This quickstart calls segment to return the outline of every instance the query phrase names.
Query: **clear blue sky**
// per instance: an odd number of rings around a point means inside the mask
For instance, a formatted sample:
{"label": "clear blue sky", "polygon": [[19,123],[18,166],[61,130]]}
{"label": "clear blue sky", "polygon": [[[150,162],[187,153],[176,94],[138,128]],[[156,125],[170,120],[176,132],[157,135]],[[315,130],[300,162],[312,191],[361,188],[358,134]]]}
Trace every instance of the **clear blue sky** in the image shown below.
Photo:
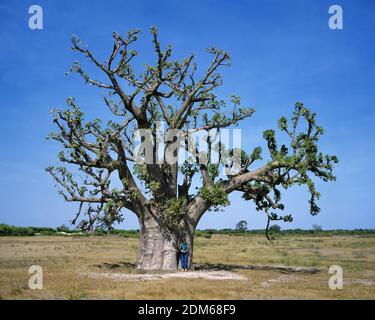
{"label": "clear blue sky", "polygon": [[[53,129],[49,112],[53,107],[63,107],[66,97],[73,96],[85,111],[99,114],[103,108],[100,91],[86,85],[75,75],[64,75],[73,61],[79,57],[70,51],[70,36],[76,32],[101,58],[111,47],[111,32],[125,33],[130,27],[143,29],[144,33],[138,48],[145,62],[151,62],[153,53],[148,28],[153,25],[158,27],[163,43],[172,43],[178,56],[195,51],[202,66],[206,61],[205,47],[214,45],[229,51],[232,57],[232,67],[224,71],[224,86],[220,93],[225,97],[232,93],[240,95],[244,103],[256,107],[257,113],[239,127],[246,131],[242,143],[250,147],[260,144],[262,131],[275,126],[276,119],[291,112],[294,102],[301,101],[318,113],[318,120],[327,129],[321,145],[324,151],[339,156],[340,162],[336,169],[337,183],[319,184],[322,195],[320,203],[322,210],[316,218],[309,215],[305,189],[294,189],[285,196],[286,210],[294,214],[295,222],[281,227],[310,228],[313,222],[327,228],[375,228],[374,206],[375,156],[374,150],[375,96],[375,2],[362,0],[338,1],[287,0],[283,1],[91,1],[22,1],[2,0],[0,6],[0,68],[1,112],[0,195],[1,199],[0,222],[18,225],[58,226],[69,221],[74,215],[76,207],[65,203],[57,194],[51,179],[44,171],[45,166],[56,163],[56,155],[59,147],[56,143],[45,140],[45,136]],[[250,228],[264,228],[265,220],[261,213],[256,212],[252,204],[243,202],[237,194],[232,199],[232,206],[223,212],[205,214],[198,228],[214,228],[233,227],[241,219],[247,220]],[[28,26],[28,7],[33,4],[40,4],[44,10],[44,30],[30,30]],[[328,29],[328,8],[333,3],[342,5],[344,12],[344,30]],[[136,219],[127,212],[122,228],[138,228]]]}

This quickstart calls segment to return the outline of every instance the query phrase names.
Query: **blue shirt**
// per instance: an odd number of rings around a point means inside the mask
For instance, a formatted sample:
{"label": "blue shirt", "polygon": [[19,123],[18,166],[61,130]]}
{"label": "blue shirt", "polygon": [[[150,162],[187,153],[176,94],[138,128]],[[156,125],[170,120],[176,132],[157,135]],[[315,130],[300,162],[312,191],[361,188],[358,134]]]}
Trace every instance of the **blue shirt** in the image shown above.
{"label": "blue shirt", "polygon": [[186,251],[188,246],[187,247],[187,243],[181,243],[181,249],[182,251]]}

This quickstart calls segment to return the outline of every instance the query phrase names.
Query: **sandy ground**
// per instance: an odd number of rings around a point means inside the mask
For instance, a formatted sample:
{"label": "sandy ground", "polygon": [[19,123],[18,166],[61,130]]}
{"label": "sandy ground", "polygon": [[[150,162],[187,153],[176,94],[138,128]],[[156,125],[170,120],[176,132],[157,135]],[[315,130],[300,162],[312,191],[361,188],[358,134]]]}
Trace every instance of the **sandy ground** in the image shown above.
{"label": "sandy ground", "polygon": [[84,272],[78,273],[82,276],[86,276],[92,279],[97,279],[101,278],[112,279],[118,281],[125,281],[132,280],[139,281],[161,280],[173,278],[188,279],[195,279],[199,278],[211,280],[247,280],[247,278],[243,275],[228,271],[193,271],[165,273],[138,274],[111,273],[95,272]]}

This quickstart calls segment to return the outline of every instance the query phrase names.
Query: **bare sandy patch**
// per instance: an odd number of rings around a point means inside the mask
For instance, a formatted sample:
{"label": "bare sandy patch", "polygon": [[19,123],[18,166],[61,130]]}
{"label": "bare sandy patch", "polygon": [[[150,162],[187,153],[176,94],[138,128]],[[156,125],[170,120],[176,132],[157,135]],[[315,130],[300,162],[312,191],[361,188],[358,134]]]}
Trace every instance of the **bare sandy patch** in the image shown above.
{"label": "bare sandy patch", "polygon": [[279,283],[285,283],[292,282],[298,280],[302,280],[303,282],[303,279],[291,275],[287,275],[283,274],[276,278],[272,279],[270,279],[261,283],[261,287],[266,288],[272,287],[274,284]]}
{"label": "bare sandy patch", "polygon": [[195,279],[199,278],[211,280],[247,280],[247,278],[243,275],[228,271],[191,271],[181,272],[161,273],[139,274],[114,273],[98,272],[81,272],[80,275],[95,279],[101,278],[112,279],[116,281],[127,281],[129,280],[140,281],[161,280],[174,278],[187,279]]}

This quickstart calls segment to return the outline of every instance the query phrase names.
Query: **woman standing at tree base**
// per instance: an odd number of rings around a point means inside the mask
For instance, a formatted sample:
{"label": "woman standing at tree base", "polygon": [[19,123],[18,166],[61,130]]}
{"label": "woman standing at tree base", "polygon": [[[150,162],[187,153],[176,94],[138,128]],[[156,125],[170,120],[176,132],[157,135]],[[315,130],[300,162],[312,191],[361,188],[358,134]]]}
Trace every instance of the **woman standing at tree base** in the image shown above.
{"label": "woman standing at tree base", "polygon": [[189,247],[186,241],[186,237],[182,238],[181,242],[179,245],[179,254],[181,263],[181,267],[183,271],[187,271],[188,267],[189,248]]}

